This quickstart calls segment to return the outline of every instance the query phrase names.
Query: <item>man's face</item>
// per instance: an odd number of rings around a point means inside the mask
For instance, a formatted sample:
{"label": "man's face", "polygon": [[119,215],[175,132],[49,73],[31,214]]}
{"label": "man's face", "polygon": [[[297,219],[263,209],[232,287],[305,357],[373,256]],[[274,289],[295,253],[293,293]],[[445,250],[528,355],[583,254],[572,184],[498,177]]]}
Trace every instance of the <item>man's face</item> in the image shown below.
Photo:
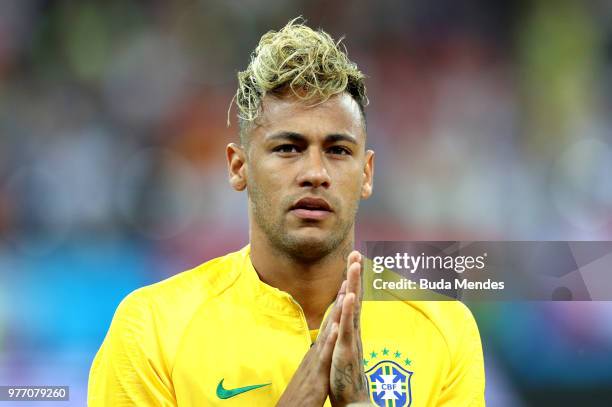
{"label": "man's face", "polygon": [[373,152],[364,150],[366,136],[358,106],[349,94],[343,93],[315,106],[309,101],[302,101],[293,96],[276,97],[267,95],[262,102],[262,113],[247,135],[249,141],[246,153],[245,185],[248,191],[250,215],[255,224],[275,247],[288,255],[305,261],[318,259],[332,252],[344,243],[352,242],[353,226],[360,199],[367,199],[371,193],[373,165]]}

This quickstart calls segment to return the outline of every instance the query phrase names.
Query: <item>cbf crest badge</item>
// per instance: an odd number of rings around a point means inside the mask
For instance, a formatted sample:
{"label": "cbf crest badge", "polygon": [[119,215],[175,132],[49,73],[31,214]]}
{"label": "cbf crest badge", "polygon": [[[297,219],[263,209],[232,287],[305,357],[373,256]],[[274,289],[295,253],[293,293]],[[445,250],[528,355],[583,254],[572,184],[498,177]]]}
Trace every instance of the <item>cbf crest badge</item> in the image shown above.
{"label": "cbf crest badge", "polygon": [[386,348],[381,351],[368,353],[369,359],[364,359],[364,369],[368,381],[370,397],[371,401],[376,405],[382,407],[409,407],[412,401],[411,384],[412,371],[407,370],[407,367],[411,365],[412,361],[410,359],[402,357],[401,351],[391,352]]}

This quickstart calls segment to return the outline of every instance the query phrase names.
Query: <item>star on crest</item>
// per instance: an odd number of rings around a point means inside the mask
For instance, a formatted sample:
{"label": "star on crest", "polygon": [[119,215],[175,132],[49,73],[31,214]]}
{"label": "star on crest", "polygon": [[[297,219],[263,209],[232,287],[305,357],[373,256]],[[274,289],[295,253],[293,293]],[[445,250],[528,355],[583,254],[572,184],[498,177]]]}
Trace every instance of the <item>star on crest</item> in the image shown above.
{"label": "star on crest", "polygon": [[370,356],[370,359],[363,358],[363,367],[368,366],[368,364],[376,358],[384,356],[390,357],[391,355],[395,359],[397,359],[397,362],[406,366],[412,366],[412,361],[410,358],[401,356],[404,354],[398,350],[392,353],[389,348],[385,347],[378,352],[376,351],[372,351],[366,355]]}

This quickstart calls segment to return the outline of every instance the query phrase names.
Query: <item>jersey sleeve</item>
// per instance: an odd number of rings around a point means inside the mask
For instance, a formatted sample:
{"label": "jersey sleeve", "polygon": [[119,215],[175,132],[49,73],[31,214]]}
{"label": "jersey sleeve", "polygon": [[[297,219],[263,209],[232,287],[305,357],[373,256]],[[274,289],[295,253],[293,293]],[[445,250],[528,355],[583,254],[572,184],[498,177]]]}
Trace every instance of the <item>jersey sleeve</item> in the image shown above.
{"label": "jersey sleeve", "polygon": [[108,332],[94,360],[90,371],[88,387],[88,407],[115,406],[176,406],[173,387],[169,372],[163,361],[163,354],[159,345],[151,304],[142,288],[127,296],[117,308]]}
{"label": "jersey sleeve", "polygon": [[449,333],[453,339],[449,339],[451,358],[451,364],[447,378],[443,386],[436,407],[464,407],[485,407],[485,399],[484,395],[485,383],[484,363],[481,340],[476,322],[471,312],[465,305],[458,303],[460,307],[456,320],[455,331]]}

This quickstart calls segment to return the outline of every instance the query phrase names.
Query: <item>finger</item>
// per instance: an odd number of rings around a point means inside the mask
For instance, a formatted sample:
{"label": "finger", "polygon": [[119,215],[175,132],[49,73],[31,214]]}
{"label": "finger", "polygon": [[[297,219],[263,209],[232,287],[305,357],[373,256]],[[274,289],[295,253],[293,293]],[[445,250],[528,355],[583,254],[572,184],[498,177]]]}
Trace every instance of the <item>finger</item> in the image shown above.
{"label": "finger", "polygon": [[321,350],[319,353],[319,369],[323,372],[328,375],[331,367],[331,363],[334,347],[337,339],[338,333],[338,323],[335,322],[331,324],[330,332],[322,346]]}
{"label": "finger", "polygon": [[[347,258],[347,293],[352,292],[355,294],[356,298],[360,298],[361,296],[360,290],[361,284],[360,285],[361,275],[361,265],[362,257],[359,251],[353,250]],[[357,326],[357,321],[354,321],[355,326]]]}
{"label": "finger", "polygon": [[326,318],[326,322],[325,326],[320,333],[317,339],[317,343],[319,344],[319,348],[323,346],[331,333],[334,324],[338,325],[340,321],[341,308],[334,306]]}
{"label": "finger", "polygon": [[344,280],[338,293],[334,306],[337,309],[342,307],[342,304],[344,300],[345,295],[346,295],[348,283],[347,280]]}
{"label": "finger", "polygon": [[347,293],[345,298],[343,302],[342,311],[340,319],[340,323],[338,333],[338,341],[343,344],[349,346],[351,345],[353,340],[354,324],[353,322],[354,318],[354,307],[355,297],[354,293]]}
{"label": "finger", "polygon": [[[352,263],[348,270],[347,275],[347,296],[349,292],[354,295],[356,300],[359,299],[360,281],[360,263]],[[353,313],[353,324],[356,329],[358,325],[358,316],[359,314],[356,308]],[[357,304],[357,300],[353,306],[360,306],[360,304]]]}
{"label": "finger", "polygon": [[326,325],[330,322],[330,320],[329,316],[331,315],[331,311],[332,311],[336,308],[339,307],[339,303],[341,306],[345,293],[346,293],[347,281],[345,280],[344,279],[337,294],[336,298],[332,307],[332,309],[329,314],[325,321]]}
{"label": "finger", "polygon": [[361,257],[362,257],[360,252],[356,250],[353,250],[349,255],[347,258],[347,268],[349,267],[351,263],[356,262],[361,262]]}
{"label": "finger", "polygon": [[358,251],[354,250],[347,256],[346,271],[347,275],[348,273],[348,269],[350,268],[351,264],[362,261],[361,260],[361,255]]}
{"label": "finger", "polygon": [[350,265],[347,274],[347,292],[353,292],[356,296],[354,317],[354,324],[356,329],[358,329],[360,325],[361,299],[363,298],[362,281],[362,272],[361,262],[355,262]]}
{"label": "finger", "polygon": [[[342,310],[342,304],[344,300],[345,296],[345,288],[338,296],[336,300],[329,313],[327,319],[330,321],[327,323],[335,323],[339,324]],[[346,287],[346,282],[347,281],[343,282],[343,288]]]}
{"label": "finger", "polygon": [[329,334],[331,325],[333,322],[340,323],[341,305],[345,296],[347,282],[344,280],[338,292],[336,300],[332,306],[330,311],[323,322],[320,329],[320,333],[317,339],[318,343],[320,337],[320,342],[324,342]]}
{"label": "finger", "polygon": [[363,296],[362,279],[362,273],[363,269],[361,263],[359,263],[359,275],[357,279],[356,286],[356,296],[354,310],[355,308],[354,315],[354,323],[355,327],[358,331],[359,334],[360,324],[361,308]]}
{"label": "finger", "polygon": [[343,281],[339,290],[336,298],[336,302],[339,302],[337,301],[340,296],[342,296],[346,294],[347,284],[347,280],[343,280]]}
{"label": "finger", "polygon": [[325,326],[321,328],[315,342],[315,346],[320,350],[323,346],[329,335],[331,328],[331,324],[327,323],[328,319],[327,318],[324,322]]}
{"label": "finger", "polygon": [[362,281],[360,277],[359,281],[358,290],[360,292],[360,296],[356,297],[354,309],[354,325],[355,329],[354,338],[356,342],[359,356],[359,360],[363,360],[363,353],[361,339],[361,314],[363,293],[362,286]]}
{"label": "finger", "polygon": [[364,271],[363,262],[363,256],[360,255],[359,262],[358,261],[360,270],[358,282],[358,298],[360,301],[363,297],[362,282],[363,284],[363,269]]}
{"label": "finger", "polygon": [[353,293],[357,297],[359,296],[360,282],[361,270],[360,263],[354,262],[349,267],[347,273],[347,286],[346,293]]}

